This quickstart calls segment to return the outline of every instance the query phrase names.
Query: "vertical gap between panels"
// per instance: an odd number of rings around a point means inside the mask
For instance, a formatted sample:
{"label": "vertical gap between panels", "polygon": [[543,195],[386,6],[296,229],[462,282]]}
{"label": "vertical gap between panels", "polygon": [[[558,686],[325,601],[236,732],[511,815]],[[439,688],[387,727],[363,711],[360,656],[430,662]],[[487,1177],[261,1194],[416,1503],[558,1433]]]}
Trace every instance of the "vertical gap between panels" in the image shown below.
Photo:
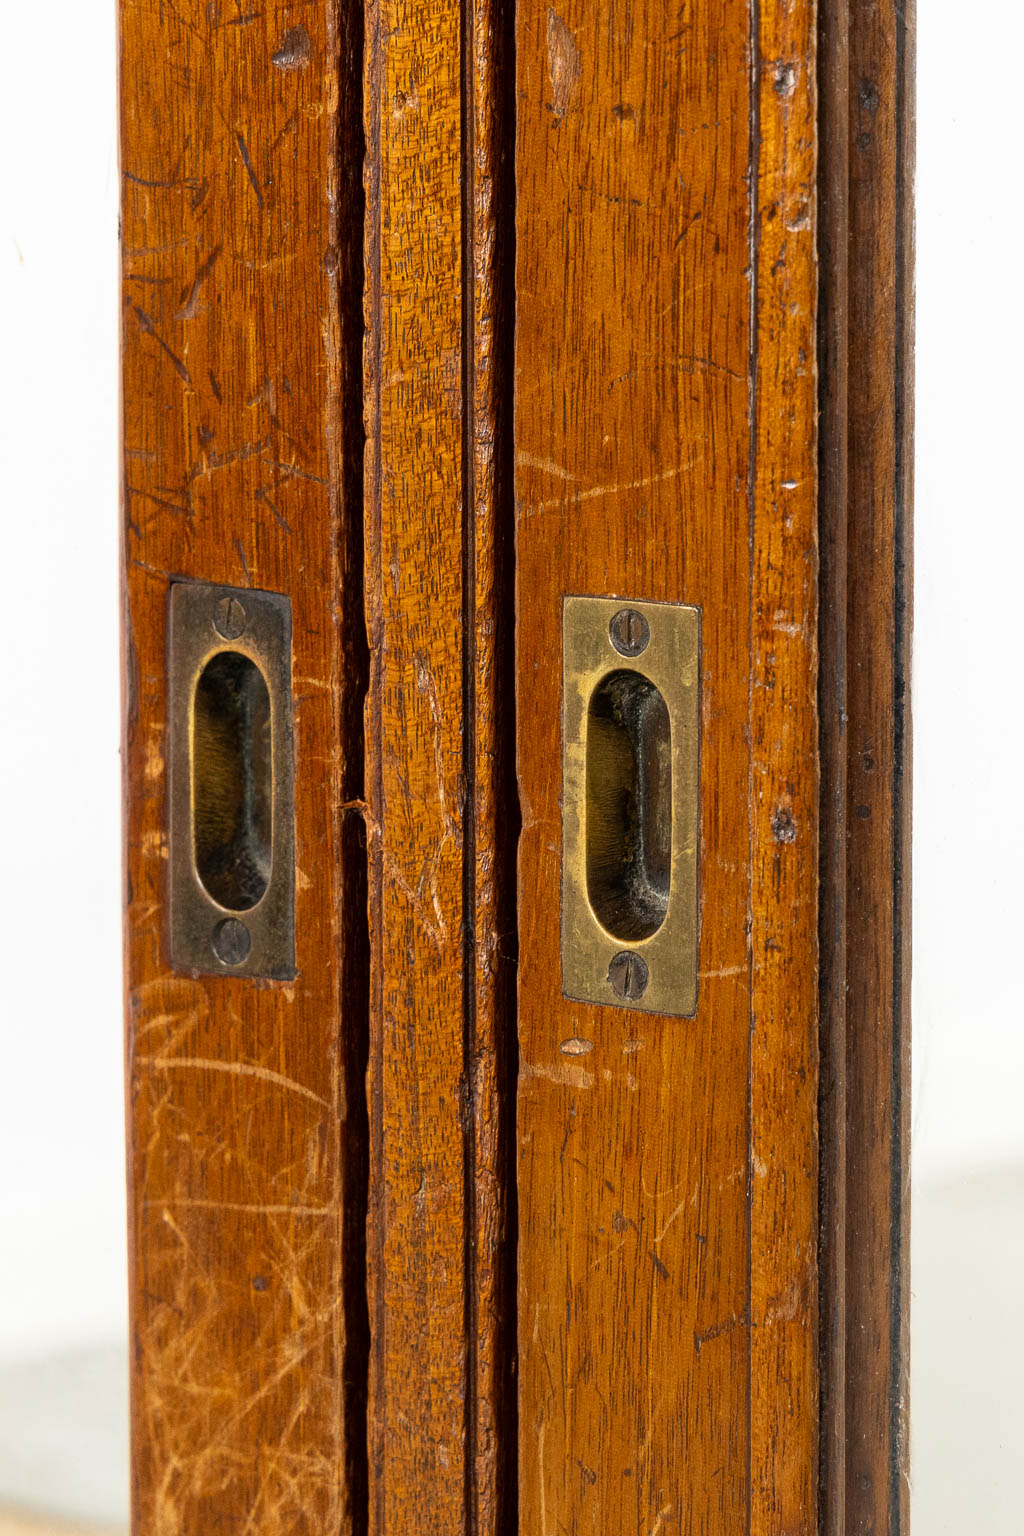
{"label": "vertical gap between panels", "polygon": [[500,1415],[503,1427],[497,1470],[495,1536],[517,1536],[519,1529],[517,1338],[518,1308],[517,1094],[519,1069],[517,989],[518,938],[517,871],[521,819],[516,768],[517,715],[515,669],[516,572],[515,567],[514,410],[516,210],[516,95],[515,0],[495,0],[499,7],[493,30],[494,61],[491,76],[495,130],[492,178],[496,227],[494,279],[496,326],[493,348],[496,404],[494,489],[495,511],[496,585],[499,596],[494,659],[498,690],[495,702],[499,755],[495,798],[499,808],[496,852],[501,873],[496,913],[499,1129],[502,1151],[501,1323],[497,1343]]}
{"label": "vertical gap between panels", "polygon": [[[462,0],[460,21],[462,105],[462,346],[463,350],[462,529],[463,803],[463,1004],[466,1414],[465,1525],[467,1536],[515,1536],[518,1529],[516,1106],[518,1068],[516,862],[520,820],[515,765],[515,626],[513,397],[515,210],[515,77],[513,0]],[[476,1128],[486,1094],[493,1095],[498,1138],[489,1186],[498,1205],[489,1236],[478,1221],[480,1147]],[[492,855],[486,895],[478,880],[478,832]],[[494,1273],[481,1311],[481,1242],[495,1244],[484,1267]],[[492,1432],[480,1431],[486,1416],[494,1423]],[[489,1069],[481,1059],[493,1052]]]}
{"label": "vertical gap between panels", "polygon": [[370,679],[364,596],[363,408],[364,162],[363,96],[364,10],[359,0],[337,0],[334,16],[339,91],[334,143],[336,197],[330,210],[331,242],[337,254],[338,308],[340,335],[337,388],[338,412],[330,427],[338,436],[340,519],[338,569],[341,590],[328,599],[339,610],[340,640],[338,691],[343,770],[340,791],[342,883],[341,1037],[338,1043],[341,1089],[344,1204],[341,1283],[345,1344],[341,1392],[345,1473],[349,1483],[351,1536],[368,1536],[368,1378],[370,1341],[367,1284],[367,1224],[369,1181],[369,1121],[366,1091],[370,1019],[370,956],[367,831],[362,810],[366,802],[364,708]]}

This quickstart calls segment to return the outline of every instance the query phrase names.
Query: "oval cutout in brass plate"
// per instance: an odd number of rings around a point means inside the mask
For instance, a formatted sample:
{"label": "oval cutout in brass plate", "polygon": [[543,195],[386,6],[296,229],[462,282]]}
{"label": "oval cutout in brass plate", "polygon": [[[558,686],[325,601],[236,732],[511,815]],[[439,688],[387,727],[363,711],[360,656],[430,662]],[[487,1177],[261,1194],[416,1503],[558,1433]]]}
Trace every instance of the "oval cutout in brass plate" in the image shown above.
{"label": "oval cutout in brass plate", "polygon": [[617,668],[600,680],[592,693],[587,710],[584,839],[586,854],[587,892],[590,905],[602,926],[621,943],[653,937],[666,919],[671,888],[672,782],[670,719],[665,701],[655,684],[636,669]]}
{"label": "oval cutout in brass plate", "polygon": [[700,612],[694,607],[569,595],[563,602],[563,794],[562,949],[563,990],[570,998],[676,1016],[694,1016],[697,1007],[698,901]]}
{"label": "oval cutout in brass plate", "polygon": [[171,964],[184,971],[283,979],[294,978],[294,835],[290,601],[285,595],[192,582],[174,582],[169,597],[170,756],[169,821],[170,930]]}
{"label": "oval cutout in brass plate", "polygon": [[256,907],[267,891],[270,875],[273,828],[270,697],[265,678],[253,658],[233,650],[220,650],[205,664],[196,681],[192,706],[191,782],[192,818],[192,854],[200,883],[207,894],[224,909],[238,914]]}

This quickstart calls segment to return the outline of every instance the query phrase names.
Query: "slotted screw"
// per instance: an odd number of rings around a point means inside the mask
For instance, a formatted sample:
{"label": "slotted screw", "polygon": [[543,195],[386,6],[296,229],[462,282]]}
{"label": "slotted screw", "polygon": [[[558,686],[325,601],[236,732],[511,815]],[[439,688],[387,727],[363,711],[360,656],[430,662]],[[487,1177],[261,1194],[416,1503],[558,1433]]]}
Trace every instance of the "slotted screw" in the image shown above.
{"label": "slotted screw", "polygon": [[649,979],[649,972],[647,964],[641,956],[631,951],[622,951],[614,956],[609,966],[608,980],[616,995],[627,1000],[636,1000],[642,996],[647,987]]}
{"label": "slotted screw", "polygon": [[220,921],[213,931],[211,942],[214,953],[223,965],[234,967],[242,964],[248,956],[251,946],[251,937],[246,925],[233,917]]}
{"label": "slotted screw", "polygon": [[612,644],[618,653],[626,657],[636,657],[644,651],[650,639],[650,628],[647,620],[640,612],[633,608],[625,608],[618,611],[611,620],[609,627],[609,635]]}
{"label": "slotted screw", "polygon": [[213,622],[215,630],[225,639],[232,640],[239,638],[245,630],[247,617],[243,604],[237,597],[228,595],[221,598],[217,603],[214,611]]}

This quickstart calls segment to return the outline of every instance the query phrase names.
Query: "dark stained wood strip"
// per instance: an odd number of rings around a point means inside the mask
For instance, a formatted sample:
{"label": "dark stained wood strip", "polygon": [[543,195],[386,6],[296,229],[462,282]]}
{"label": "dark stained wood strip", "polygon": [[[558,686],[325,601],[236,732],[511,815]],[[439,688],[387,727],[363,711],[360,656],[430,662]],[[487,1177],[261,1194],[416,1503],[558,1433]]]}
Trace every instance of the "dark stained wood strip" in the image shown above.
{"label": "dark stained wood strip", "polygon": [[910,607],[913,269],[913,6],[854,4],[850,15],[848,692],[849,696],[847,949],[846,1516],[849,1533],[873,1530],[903,1536],[908,1520],[909,1203],[910,809]]}
{"label": "dark stained wood strip", "polygon": [[820,874],[819,919],[819,1346],[820,1442],[819,1515],[821,1536],[845,1536],[846,1004],[846,838],[847,702],[846,671],[848,355],[849,10],[847,0],[819,4],[818,294],[819,451],[818,498],[819,587]]}
{"label": "dark stained wood strip", "polygon": [[[227,5],[189,0],[158,7],[122,0],[120,24],[123,322],[126,967],[132,1340],[133,1523],[146,1536],[213,1530],[308,1533],[354,1529],[350,1474],[360,1438],[357,1352],[346,1361],[347,1320],[358,1319],[358,1292],[345,1277],[359,1271],[359,1198],[349,1208],[346,1191],[363,1155],[346,1018],[359,973],[364,914],[344,901],[360,887],[338,802],[360,784],[359,736],[342,729],[358,708],[359,651],[348,646],[360,623],[344,598],[358,561],[358,296],[352,285],[359,233],[358,203],[341,212],[359,166],[352,139],[351,92],[339,83],[355,46],[329,6],[301,12],[279,3],[240,16]],[[292,599],[296,774],[296,980],[287,984],[171,974],[166,953],[166,615],[172,577],[261,586]]]}

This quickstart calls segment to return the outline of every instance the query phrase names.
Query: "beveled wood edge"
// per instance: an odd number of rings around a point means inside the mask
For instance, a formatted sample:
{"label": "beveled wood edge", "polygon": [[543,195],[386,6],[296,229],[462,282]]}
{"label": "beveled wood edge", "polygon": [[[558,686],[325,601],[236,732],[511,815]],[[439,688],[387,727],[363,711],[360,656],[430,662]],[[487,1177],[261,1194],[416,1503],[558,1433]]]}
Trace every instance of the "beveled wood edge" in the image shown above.
{"label": "beveled wood edge", "polygon": [[[819,602],[821,811],[819,943],[820,960],[819,1207],[819,1333],[820,1415],[818,1528],[821,1536],[859,1536],[856,1511],[847,1507],[849,1421],[863,1416],[875,1362],[848,1315],[847,1204],[848,1164],[877,1167],[889,1182],[888,1315],[876,1319],[886,1342],[889,1414],[870,1453],[887,1488],[887,1536],[905,1536],[909,1528],[911,941],[912,714],[910,689],[913,549],[913,433],[915,45],[916,4],[889,0],[881,7],[896,39],[892,57],[877,62],[895,101],[895,140],[876,200],[896,213],[890,234],[895,250],[895,291],[886,291],[866,250],[851,232],[852,125],[863,83],[853,80],[851,59],[876,19],[863,0],[820,0],[819,11]],[[846,1033],[846,998],[862,979],[847,941],[847,769],[852,725],[848,710],[848,548],[866,510],[849,499],[848,466],[853,457],[870,464],[890,488],[893,511],[891,536],[876,554],[891,579],[894,626],[890,671],[874,685],[890,688],[893,720],[891,883],[886,893],[891,919],[892,970],[890,1079],[876,1085],[889,1104],[889,1130],[881,1145],[870,1142],[869,1128],[848,1111],[846,1085],[850,1063],[867,1057],[867,1042]],[[889,338],[894,418],[893,442],[868,440],[852,430],[847,383],[852,337],[849,299],[852,282]],[[872,247],[887,236],[878,219],[870,234]],[[889,923],[878,936],[878,944],[889,943]]]}

